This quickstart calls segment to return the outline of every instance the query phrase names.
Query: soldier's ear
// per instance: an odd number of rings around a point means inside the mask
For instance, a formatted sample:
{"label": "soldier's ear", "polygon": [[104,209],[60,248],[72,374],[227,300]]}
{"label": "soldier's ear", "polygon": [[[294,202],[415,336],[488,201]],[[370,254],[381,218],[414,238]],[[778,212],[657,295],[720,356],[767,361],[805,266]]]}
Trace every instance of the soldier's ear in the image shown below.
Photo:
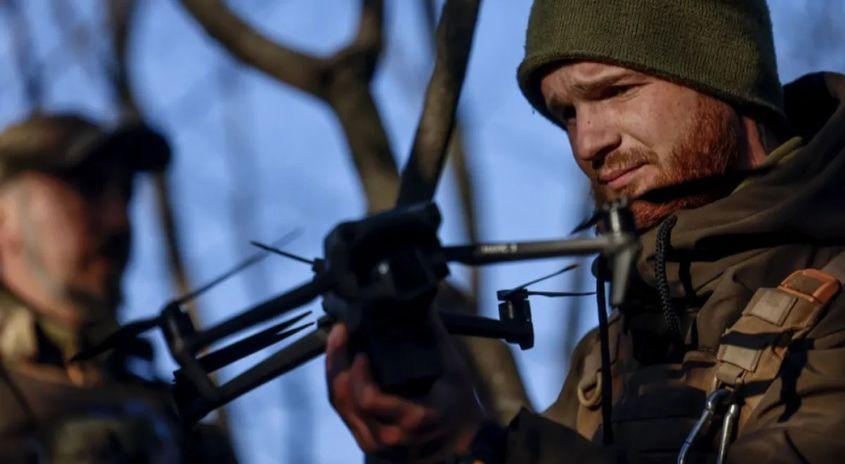
{"label": "soldier's ear", "polygon": [[767,132],[759,132],[766,129],[764,126],[748,116],[740,116],[740,120],[744,130],[745,140],[746,145],[745,158],[742,162],[741,168],[746,169],[752,169],[757,167],[765,161],[769,148],[767,145],[771,143]]}
{"label": "soldier's ear", "polygon": [[10,213],[9,209],[10,205],[10,197],[11,195],[9,186],[4,184],[5,185],[0,185],[0,233],[3,233],[4,228],[8,227]]}
{"label": "soldier's ear", "polygon": [[0,186],[0,253],[9,253],[14,248],[20,248],[22,240],[17,209],[19,207],[18,192],[17,191],[20,187],[15,181],[7,181]]}

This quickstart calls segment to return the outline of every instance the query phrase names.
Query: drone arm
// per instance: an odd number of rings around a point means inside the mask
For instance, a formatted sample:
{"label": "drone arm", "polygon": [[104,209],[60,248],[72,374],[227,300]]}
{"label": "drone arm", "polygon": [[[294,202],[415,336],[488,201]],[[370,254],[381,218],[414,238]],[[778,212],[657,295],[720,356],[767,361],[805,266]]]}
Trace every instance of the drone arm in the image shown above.
{"label": "drone arm", "polygon": [[605,236],[600,236],[593,238],[582,238],[529,242],[513,242],[493,243],[443,247],[442,252],[446,261],[455,262],[471,265],[477,265],[563,256],[586,255],[597,253],[605,253],[611,250],[615,244],[612,238]]}
{"label": "drone arm", "polygon": [[490,318],[447,312],[440,312],[439,316],[447,331],[453,335],[460,335],[499,339],[503,339],[511,343],[520,343],[526,335],[526,329],[531,332],[530,326],[527,328],[522,324],[514,322],[505,322]]}
{"label": "drone arm", "polygon": [[321,354],[325,351],[326,342],[332,321],[328,316],[320,319],[318,328],[302,338],[278,351],[268,358],[240,374],[225,384],[219,387],[219,394],[212,399],[206,397],[185,395],[182,399],[177,398],[177,403],[183,419],[186,423],[192,423],[200,419],[213,410],[256,388],[261,385],[296,368]]}
{"label": "drone arm", "polygon": [[270,299],[231,318],[193,335],[189,340],[189,350],[194,352],[239,331],[246,329],[308,303],[332,287],[333,281],[328,274],[322,273],[314,276],[312,280],[281,295]]}

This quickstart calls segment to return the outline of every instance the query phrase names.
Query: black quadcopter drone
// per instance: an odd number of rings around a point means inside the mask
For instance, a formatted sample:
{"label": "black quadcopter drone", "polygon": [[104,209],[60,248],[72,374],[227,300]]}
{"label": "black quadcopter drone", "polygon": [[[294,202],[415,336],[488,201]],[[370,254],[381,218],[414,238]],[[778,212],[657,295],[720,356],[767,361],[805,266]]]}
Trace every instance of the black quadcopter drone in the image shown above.
{"label": "black quadcopter drone", "polygon": [[[439,284],[449,274],[448,263],[476,265],[535,259],[596,254],[607,269],[611,285],[610,300],[613,307],[623,302],[628,279],[639,245],[625,201],[607,204],[597,215],[599,234],[595,237],[532,242],[491,243],[454,246],[442,246],[436,234],[441,218],[435,203],[419,204],[382,213],[358,221],[341,223],[324,240],[324,258],[310,261],[315,274],[310,281],[205,329],[195,327],[184,307],[186,302],[234,272],[230,272],[194,293],[167,303],[156,317],[129,323],[92,350],[79,355],[77,359],[88,359],[156,327],[163,332],[170,353],[180,368],[174,372],[173,394],[181,417],[186,424],[194,423],[216,408],[324,353],[327,335],[333,323],[342,322],[349,326],[353,349],[369,354],[375,379],[387,390],[413,394],[424,392],[442,370],[431,319],[432,303]],[[498,293],[499,319],[447,312],[436,313],[450,334],[502,339],[528,350],[535,343],[528,296],[580,296],[592,293],[530,291],[527,287],[549,276]],[[314,323],[293,327],[311,313],[301,314],[210,352],[204,350],[227,337],[265,323],[313,301],[320,296],[325,314],[316,321],[316,328],[219,387],[208,377],[211,373],[296,334]],[[274,247],[262,245],[266,249],[290,255]],[[553,276],[574,268],[570,265]]]}

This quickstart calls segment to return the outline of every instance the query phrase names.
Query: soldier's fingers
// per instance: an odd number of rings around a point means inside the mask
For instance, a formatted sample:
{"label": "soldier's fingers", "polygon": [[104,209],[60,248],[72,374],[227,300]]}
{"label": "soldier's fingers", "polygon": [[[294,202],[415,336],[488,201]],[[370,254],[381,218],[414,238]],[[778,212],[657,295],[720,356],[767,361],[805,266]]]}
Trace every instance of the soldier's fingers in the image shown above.
{"label": "soldier's fingers", "polygon": [[352,433],[361,450],[366,453],[372,453],[380,450],[381,446],[379,442],[374,435],[370,427],[363,418],[355,414],[353,414],[346,416],[342,416],[343,419]]}
{"label": "soldier's fingers", "polygon": [[356,398],[356,403],[361,411],[367,414],[380,424],[395,425],[409,432],[420,432],[424,429],[437,423],[441,415],[433,409],[399,397],[382,392],[373,386],[366,386],[357,391],[353,386],[353,391]]}
{"label": "soldier's fingers", "polygon": [[378,449],[377,442],[366,421],[360,414],[355,406],[350,383],[350,372],[347,370],[340,372],[329,380],[330,402],[341,418],[346,424],[356,441],[364,452],[372,452]]}
{"label": "soldier's fingers", "polygon": [[362,355],[356,357],[350,370],[350,379],[354,400],[359,410],[369,416],[381,425],[397,426],[402,430],[413,433],[436,422],[440,415],[436,411],[423,405],[398,396],[384,392],[378,385],[372,377],[368,358]]}
{"label": "soldier's fingers", "polygon": [[411,438],[408,433],[397,426],[389,425],[375,426],[374,434],[379,445],[382,449],[389,448],[396,448],[407,444]]}
{"label": "soldier's fingers", "polygon": [[349,371],[341,371],[334,375],[329,377],[327,381],[329,393],[329,399],[334,408],[342,415],[351,414],[355,412],[354,402],[354,398],[350,381],[350,375]]}
{"label": "soldier's fingers", "polygon": [[372,376],[368,357],[363,354],[357,354],[354,359],[350,371],[350,385],[355,404],[363,412],[373,418],[386,422],[395,422],[407,408],[406,401],[396,396],[383,392]]}
{"label": "soldier's fingers", "polygon": [[441,444],[445,442],[444,436],[449,435],[449,431],[441,427],[427,427],[410,430],[402,424],[376,424],[370,423],[370,430],[377,442],[378,446],[381,450],[391,449],[395,452],[402,452],[407,453],[413,450],[420,450],[433,445]]}
{"label": "soldier's fingers", "polygon": [[347,327],[343,324],[337,323],[332,328],[327,339],[326,346],[326,368],[328,381],[331,385],[331,380],[341,372],[348,369],[350,365],[350,359],[348,349],[348,343],[349,337]]}
{"label": "soldier's fingers", "polygon": [[373,378],[367,356],[359,353],[351,363],[348,348],[348,331],[345,326],[338,324],[331,331],[326,343],[326,364],[328,388],[331,403],[347,426],[361,449],[368,454],[391,449],[395,449],[417,441],[429,433],[422,433],[433,420],[435,414],[422,406],[397,396],[383,392]]}
{"label": "soldier's fingers", "polygon": [[327,387],[330,403],[346,421],[346,416],[354,414],[355,410],[350,381],[349,362],[349,357],[347,345],[348,339],[348,332],[345,326],[337,323],[332,329],[326,343],[326,375]]}
{"label": "soldier's fingers", "polygon": [[349,429],[362,451],[369,453],[377,451],[379,446],[377,441],[366,421],[360,414],[354,402],[350,380],[349,357],[347,348],[348,336],[346,328],[341,324],[337,324],[331,331],[326,343],[326,359],[327,381],[330,402]]}

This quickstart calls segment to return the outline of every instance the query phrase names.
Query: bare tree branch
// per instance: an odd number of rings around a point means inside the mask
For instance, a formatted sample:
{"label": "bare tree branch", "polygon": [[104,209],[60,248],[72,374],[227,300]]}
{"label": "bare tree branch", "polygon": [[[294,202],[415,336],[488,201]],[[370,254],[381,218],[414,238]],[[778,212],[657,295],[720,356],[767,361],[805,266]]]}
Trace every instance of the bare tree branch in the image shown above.
{"label": "bare tree branch", "polygon": [[42,74],[39,63],[34,55],[32,40],[32,33],[28,21],[18,0],[5,0],[6,13],[12,36],[14,60],[17,64],[22,83],[25,101],[31,111],[39,112],[43,105],[43,83],[41,79]]}
{"label": "bare tree branch", "polygon": [[[89,54],[88,47],[95,47],[96,44],[91,41],[91,31],[89,25],[82,21],[78,21],[74,9],[70,7],[69,0],[56,0],[50,2],[50,8],[56,24],[62,37],[58,43],[42,54],[41,58],[32,63],[34,74],[43,81],[43,76],[49,76],[51,81],[55,81],[65,75],[69,70],[78,65],[82,68],[91,79],[104,80],[102,74],[102,61],[98,55],[90,64],[83,56]],[[4,89],[10,86],[13,82],[5,80],[0,83],[0,88]],[[72,55],[68,54],[66,46],[69,42],[76,52]],[[10,20],[8,29],[14,32],[15,26],[14,21]],[[0,1],[0,10],[9,2]],[[13,52],[12,60],[17,60],[18,56]],[[39,87],[43,86],[41,81],[35,82]],[[10,0],[14,3],[19,0]],[[12,42],[16,40],[13,35]]]}
{"label": "bare tree branch", "polygon": [[[106,0],[108,4],[109,25],[112,35],[114,58],[109,70],[115,98],[123,120],[139,121],[143,119],[131,88],[127,54],[129,43],[130,20],[137,7],[136,0]],[[176,223],[174,217],[166,176],[164,172],[154,174],[154,182],[161,225],[164,233],[167,259],[176,288],[177,295],[190,292],[190,284],[181,256]],[[200,323],[195,306],[190,305],[191,316],[195,323]]]}
{"label": "bare tree branch", "polygon": [[[486,410],[499,422],[506,423],[516,415],[521,407],[531,405],[514,358],[510,348],[501,341],[470,337],[459,337],[459,345],[469,363],[477,393]],[[451,135],[447,149],[448,159],[452,164],[454,176],[458,187],[465,229],[470,242],[478,242],[475,189],[469,171],[461,128],[461,115],[456,115],[455,127]],[[442,289],[441,301],[453,311],[478,314],[479,310],[477,295],[481,294],[482,286],[478,269],[473,267],[471,273],[471,295],[465,295],[453,287]],[[435,0],[421,0],[425,20],[434,40],[436,25]]]}
{"label": "bare tree branch", "polygon": [[114,60],[109,68],[111,80],[115,94],[114,96],[120,109],[121,117],[131,120],[141,120],[140,110],[131,91],[127,54],[129,43],[129,24],[137,5],[136,0],[106,0],[108,4],[109,25],[112,35],[112,39]]}
{"label": "bare tree branch", "polygon": [[[457,123],[448,147],[449,158],[452,163],[453,171],[459,194],[463,220],[468,240],[476,244],[479,240],[475,188],[467,162],[467,154],[463,140],[461,128]],[[473,295],[479,295],[481,291],[480,273],[478,267],[471,267],[471,290]]]}
{"label": "bare tree branch", "polygon": [[[175,285],[177,294],[186,294],[192,289],[181,256],[176,223],[172,205],[170,190],[166,175],[163,171],[153,174],[154,187],[160,224],[164,233],[164,242],[166,255],[171,275]],[[197,326],[201,326],[201,319],[196,306],[193,302],[188,304],[188,311],[192,320]]]}
{"label": "bare tree branch", "polygon": [[[468,240],[473,243],[478,242],[478,238],[475,189],[467,164],[465,145],[462,133],[462,117],[457,114],[452,134],[447,149],[447,162],[451,160],[456,183],[458,187],[463,220]],[[422,5],[427,26],[432,32],[433,46],[435,37],[436,25],[435,0],[422,0]],[[476,297],[480,294],[481,288],[480,273],[478,267],[472,267],[470,272],[471,288],[472,295]]]}
{"label": "bare tree branch", "polygon": [[[143,117],[132,91],[128,61],[128,52],[130,41],[131,22],[138,7],[137,0],[106,0],[108,7],[109,28],[112,36],[113,50],[113,61],[108,69],[121,118],[125,121],[143,121]],[[163,231],[167,260],[177,295],[190,293],[191,287],[186,269],[181,254],[177,228],[166,171],[153,173],[153,181],[160,224]],[[201,319],[195,302],[187,303],[189,315],[196,326],[201,326]],[[229,432],[227,413],[221,407],[217,415],[217,423],[225,433]]]}
{"label": "bare tree branch", "polygon": [[401,187],[397,204],[403,205],[431,199],[437,186],[445,160],[446,150],[453,127],[456,109],[465,74],[479,7],[479,0],[449,0],[446,4],[439,23],[436,39],[436,58],[434,70],[427,90],[423,111],[414,141],[409,161],[402,173]]}
{"label": "bare tree branch", "polygon": [[355,38],[348,48],[341,51],[348,53],[356,49],[368,56],[364,61],[370,63],[370,73],[368,77],[372,77],[378,58],[378,56],[383,48],[383,33],[384,9],[382,0],[363,0],[360,18]]}
{"label": "bare tree branch", "polygon": [[[109,25],[111,29],[114,55],[109,71],[116,101],[123,120],[143,121],[143,117],[131,89],[127,55],[129,40],[130,23],[137,6],[136,0],[106,0],[108,4]],[[165,172],[160,172],[153,176],[160,222],[164,233],[167,259],[177,294],[187,294],[191,288],[180,252],[177,230]],[[195,305],[189,305],[191,316],[195,323],[200,323]]]}
{"label": "bare tree branch", "polygon": [[357,172],[365,193],[369,212],[381,211],[391,207],[398,191],[398,177],[396,164],[378,111],[369,88],[382,46],[383,0],[363,0],[356,36],[348,45],[326,59],[310,56],[277,44],[256,31],[237,16],[221,0],[181,0],[185,7],[212,38],[216,40],[238,59],[262,71],[279,81],[318,97],[332,107],[346,136]]}
{"label": "bare tree branch", "polygon": [[[87,78],[106,84],[102,80],[100,57],[94,58],[92,54],[93,45],[92,43],[90,26],[86,24],[80,19],[76,9],[77,4],[67,0],[53,0],[50,4],[50,8],[54,22],[61,35],[60,43],[68,45],[72,48],[75,56],[75,62],[79,64]],[[55,48],[47,56],[47,61],[51,63],[60,56],[64,56],[66,52],[60,48]],[[47,75],[54,76],[49,70],[45,70]]]}
{"label": "bare tree branch", "polygon": [[324,72],[324,64],[318,59],[280,45],[265,37],[241,19],[222,2],[217,0],[182,0],[182,4],[209,34],[231,53],[246,64],[256,68],[280,81],[313,95],[320,96],[321,92],[320,82]]}

